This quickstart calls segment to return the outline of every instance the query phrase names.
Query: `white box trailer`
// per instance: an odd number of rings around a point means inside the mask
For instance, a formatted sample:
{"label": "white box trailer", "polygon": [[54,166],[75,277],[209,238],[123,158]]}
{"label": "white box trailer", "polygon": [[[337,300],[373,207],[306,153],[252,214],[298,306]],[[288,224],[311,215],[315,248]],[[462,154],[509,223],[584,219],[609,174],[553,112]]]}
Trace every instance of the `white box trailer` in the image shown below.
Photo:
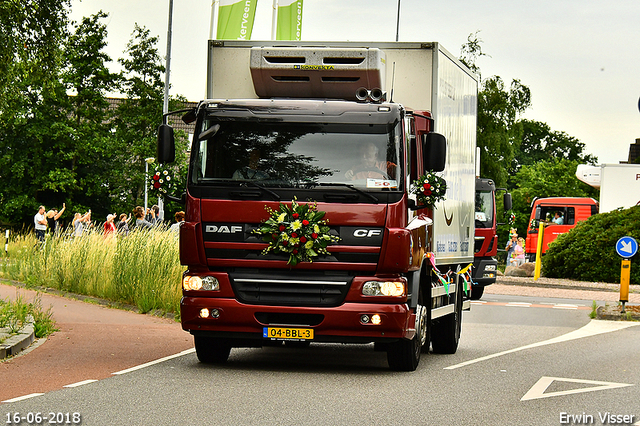
{"label": "white box trailer", "polygon": [[576,175],[578,179],[594,187],[600,189],[599,213],[609,212],[621,208],[629,208],[640,204],[640,164],[602,164],[598,166],[579,165],[576,172]]}
{"label": "white box trailer", "polygon": [[600,167],[600,213],[607,212],[620,208],[629,208],[640,204],[640,164],[602,164]]}
{"label": "white box trailer", "polygon": [[[447,198],[434,209],[432,242],[437,264],[473,262],[474,254],[473,250],[475,198],[475,167],[478,78],[438,43],[387,42],[383,43],[355,42],[287,42],[281,45],[274,41],[209,41],[207,85],[207,98],[212,99],[247,99],[281,97],[292,97],[327,98],[355,100],[358,88],[378,88],[385,92],[387,101],[398,103],[410,110],[430,112],[434,120],[434,130],[447,138],[447,164],[442,176],[447,182]],[[299,70],[310,71],[308,79],[301,79]]]}

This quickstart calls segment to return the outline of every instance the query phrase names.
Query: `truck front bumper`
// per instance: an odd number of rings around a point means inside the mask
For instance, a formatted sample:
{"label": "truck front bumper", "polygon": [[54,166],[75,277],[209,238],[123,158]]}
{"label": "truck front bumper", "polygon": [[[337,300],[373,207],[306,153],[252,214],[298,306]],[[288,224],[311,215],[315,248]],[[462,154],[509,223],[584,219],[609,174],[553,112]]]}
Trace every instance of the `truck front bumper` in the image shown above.
{"label": "truck front bumper", "polygon": [[[181,301],[181,316],[183,329],[194,334],[230,339],[264,341],[263,334],[264,327],[279,327],[313,329],[314,336],[312,341],[350,343],[387,342],[403,338],[412,339],[415,333],[415,315],[406,304],[345,303],[336,307],[300,307],[253,305],[244,304],[229,298],[183,297]],[[366,323],[362,321],[363,316],[371,317],[375,314],[380,315],[380,323],[376,325],[371,322]],[[203,317],[203,308],[209,312],[209,316]],[[217,317],[212,317],[210,312],[215,312]]]}
{"label": "truck front bumper", "polygon": [[475,258],[473,266],[473,278],[474,284],[477,284],[479,286],[487,286],[496,282],[497,266],[497,260],[488,256],[483,258]]}

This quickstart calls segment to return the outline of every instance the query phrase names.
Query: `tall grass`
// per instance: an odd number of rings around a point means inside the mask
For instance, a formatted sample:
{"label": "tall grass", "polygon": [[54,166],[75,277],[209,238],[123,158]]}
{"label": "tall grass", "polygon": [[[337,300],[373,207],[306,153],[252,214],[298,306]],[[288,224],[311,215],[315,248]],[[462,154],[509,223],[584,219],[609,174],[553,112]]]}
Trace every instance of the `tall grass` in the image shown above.
{"label": "tall grass", "polygon": [[90,230],[80,237],[63,236],[57,237],[48,236],[44,246],[37,245],[33,234],[20,234],[10,240],[7,256],[0,264],[0,276],[22,282],[28,286],[43,286],[70,292],[98,297],[137,306],[144,313],[154,310],[178,313],[181,294],[181,278],[184,268],[179,264],[178,241],[175,234],[162,226],[148,231],[134,231],[127,236],[103,235],[102,231]]}

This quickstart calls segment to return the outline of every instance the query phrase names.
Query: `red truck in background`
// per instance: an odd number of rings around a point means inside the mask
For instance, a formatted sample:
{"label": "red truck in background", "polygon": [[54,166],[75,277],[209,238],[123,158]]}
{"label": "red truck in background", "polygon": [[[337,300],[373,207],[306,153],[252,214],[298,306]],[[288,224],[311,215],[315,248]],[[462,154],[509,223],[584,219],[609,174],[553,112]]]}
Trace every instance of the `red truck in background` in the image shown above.
{"label": "red truck in background", "polygon": [[528,261],[534,262],[536,258],[540,222],[543,221],[546,225],[544,230],[542,246],[542,254],[546,253],[549,245],[560,235],[568,232],[575,227],[578,222],[583,221],[598,213],[598,203],[594,198],[578,197],[550,197],[548,198],[534,198],[531,205],[532,209],[528,227],[525,248],[525,255]]}
{"label": "red truck in background", "polygon": [[[498,246],[496,207],[496,190],[506,191],[506,189],[497,189],[493,180],[476,177],[475,211],[475,241],[474,248],[473,281],[471,299],[478,300],[483,296],[484,287],[495,283],[498,263],[496,258]],[[512,206],[511,193],[505,192],[503,199],[504,211],[510,210]]]}
{"label": "red truck in background", "polygon": [[[402,371],[416,370],[422,352],[455,353],[460,336],[462,311],[469,308],[468,270],[473,260],[477,77],[437,43],[384,43],[364,45],[360,42],[286,42],[285,46],[253,41],[209,41],[208,98],[182,118],[195,123],[186,193],[186,220],[180,229],[180,260],[188,268],[183,277],[182,328],[193,335],[198,359],[205,363],[225,363],[233,347],[259,347],[281,342],[314,343],[374,343],[374,349],[386,351],[390,368]],[[447,182],[446,198],[432,205],[422,204],[413,191],[412,181],[436,173]],[[173,131],[164,118],[158,137],[158,161],[165,164],[174,160]]]}

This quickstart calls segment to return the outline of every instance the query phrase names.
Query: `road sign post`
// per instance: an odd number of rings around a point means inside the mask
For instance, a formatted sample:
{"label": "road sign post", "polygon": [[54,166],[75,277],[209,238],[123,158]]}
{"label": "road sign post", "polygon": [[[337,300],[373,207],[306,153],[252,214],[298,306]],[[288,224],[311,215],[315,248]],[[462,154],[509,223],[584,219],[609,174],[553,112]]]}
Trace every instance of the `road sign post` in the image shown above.
{"label": "road sign post", "polygon": [[616,244],[616,253],[623,258],[621,266],[620,293],[620,301],[622,304],[622,308],[621,313],[625,313],[625,305],[628,301],[629,295],[630,273],[631,263],[629,259],[637,253],[638,248],[638,244],[634,238],[626,236],[619,239]]}

